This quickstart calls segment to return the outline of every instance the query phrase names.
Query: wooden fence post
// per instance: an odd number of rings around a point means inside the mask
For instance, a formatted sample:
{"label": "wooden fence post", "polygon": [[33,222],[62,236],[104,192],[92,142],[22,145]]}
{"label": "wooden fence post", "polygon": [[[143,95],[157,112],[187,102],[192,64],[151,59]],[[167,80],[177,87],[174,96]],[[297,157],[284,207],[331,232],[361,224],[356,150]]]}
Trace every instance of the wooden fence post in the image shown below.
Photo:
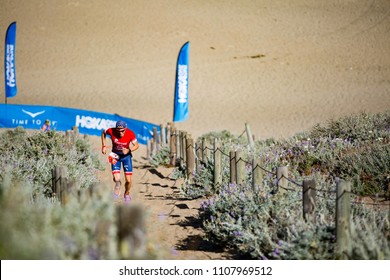
{"label": "wooden fence post", "polygon": [[53,170],[52,171],[52,190],[53,194],[55,194],[56,198],[62,203],[60,204],[64,204],[65,198],[65,193],[67,189],[67,172],[66,167],[62,166],[55,166]]}
{"label": "wooden fence post", "polygon": [[351,182],[346,181],[342,180],[338,180],[336,187],[336,191],[337,195],[336,200],[336,259],[348,259],[348,255],[350,247],[349,241],[350,237],[350,220],[351,194],[350,196],[351,188]]}
{"label": "wooden fence post", "polygon": [[170,147],[171,139],[171,128],[173,125],[169,122],[167,123],[166,132],[166,143],[168,146],[169,147]]}
{"label": "wooden fence post", "polygon": [[235,153],[236,163],[236,181],[237,185],[240,185],[244,183],[245,181],[245,163],[242,156],[242,152],[241,150],[237,150]]}
{"label": "wooden fence post", "polygon": [[71,196],[75,196],[75,193],[76,185],[75,181],[69,181],[69,178],[67,178],[64,181],[65,186],[64,187],[64,191],[62,195],[62,201],[61,199],[62,205],[66,205],[69,201]]}
{"label": "wooden fence post", "polygon": [[152,145],[153,147],[152,152],[153,150],[152,155],[153,157],[159,150],[159,141],[158,139],[159,137],[157,132],[157,128],[155,127],[153,127],[153,140]]}
{"label": "wooden fence post", "polygon": [[79,133],[78,128],[77,126],[73,126],[72,129],[73,130],[67,130],[65,133],[65,140],[66,144],[65,144],[67,149],[70,149],[75,143]]}
{"label": "wooden fence post", "polygon": [[261,159],[255,156],[252,160],[252,185],[253,189],[254,189],[262,183],[263,177],[263,171],[261,167]]}
{"label": "wooden fence post", "polygon": [[77,126],[73,126],[72,129],[72,130],[77,137],[79,133],[78,127]]}
{"label": "wooden fence post", "polygon": [[247,123],[245,123],[246,132],[248,140],[248,142],[251,148],[253,149],[254,147],[254,142],[252,134],[250,127],[251,126]]}
{"label": "wooden fence post", "polygon": [[185,131],[181,132],[181,147],[182,161],[182,165],[184,165],[187,161],[187,142],[186,144],[187,140],[187,132],[183,132]]}
{"label": "wooden fence post", "polygon": [[287,188],[288,184],[288,179],[287,181],[288,175],[288,167],[286,166],[282,166],[284,167],[278,167],[277,172],[277,176],[278,188],[277,192],[279,193],[283,193],[285,192],[285,188]]}
{"label": "wooden fence post", "polygon": [[170,142],[170,165],[172,166],[176,166],[177,151],[176,150],[176,128],[172,126],[171,125]]}
{"label": "wooden fence post", "polygon": [[209,145],[209,141],[205,140],[207,139],[202,139],[202,161],[205,163],[207,163],[210,156]]}
{"label": "wooden fence post", "polygon": [[61,173],[60,182],[61,188],[60,197],[61,205],[65,205],[67,203],[69,196],[68,178],[67,169],[65,166],[61,166],[61,168],[60,175]]}
{"label": "wooden fence post", "polygon": [[181,138],[182,136],[181,131],[177,130],[176,131],[176,165],[182,166],[181,165],[182,154],[181,143]]}
{"label": "wooden fence post", "polygon": [[118,252],[120,259],[128,259],[144,257],[146,253],[145,230],[144,218],[143,211],[140,206],[132,205],[120,205],[117,209],[117,228],[118,240],[117,242]]}
{"label": "wooden fence post", "polygon": [[309,180],[308,179],[303,181],[303,217],[306,222],[310,222],[314,224],[316,221],[316,215],[315,211],[316,207],[316,184],[313,178]]}
{"label": "wooden fence post", "polygon": [[220,140],[216,139],[214,141],[214,186],[216,190],[220,188],[222,184],[222,153],[219,141]]}
{"label": "wooden fence post", "polygon": [[60,188],[61,186],[59,181],[60,179],[61,174],[60,173],[60,168],[57,166],[55,166],[52,170],[52,192],[55,197],[57,197],[57,199],[60,199]]}
{"label": "wooden fence post", "polygon": [[199,142],[198,140],[195,144],[195,155],[196,153],[195,162],[195,167],[197,173],[200,169],[201,163],[202,152],[201,147],[199,143]]}
{"label": "wooden fence post", "polygon": [[234,151],[230,151],[229,155],[230,161],[230,182],[231,184],[235,184],[237,183],[236,168],[236,152]]}
{"label": "wooden fence post", "polygon": [[188,134],[186,138],[186,157],[187,173],[187,177],[191,182],[193,178],[194,177],[195,165],[195,159],[194,140],[192,139],[190,134]]}
{"label": "wooden fence post", "polygon": [[75,137],[74,136],[74,132],[71,130],[67,130],[65,133],[65,147],[66,149],[70,149],[73,146]]}
{"label": "wooden fence post", "polygon": [[148,139],[147,141],[146,150],[146,157],[148,161],[151,157],[152,141],[153,141],[152,139]]}
{"label": "wooden fence post", "polygon": [[161,123],[160,126],[160,146],[164,146],[166,143],[166,132],[164,127]]}

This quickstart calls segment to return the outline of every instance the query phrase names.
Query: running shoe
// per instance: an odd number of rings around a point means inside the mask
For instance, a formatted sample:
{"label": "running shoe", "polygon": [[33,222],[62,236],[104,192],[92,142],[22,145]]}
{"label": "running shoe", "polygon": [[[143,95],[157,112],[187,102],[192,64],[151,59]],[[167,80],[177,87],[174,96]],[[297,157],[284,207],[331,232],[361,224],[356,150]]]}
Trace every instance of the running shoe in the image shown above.
{"label": "running shoe", "polygon": [[129,203],[131,200],[131,196],[129,195],[125,195],[125,203]]}

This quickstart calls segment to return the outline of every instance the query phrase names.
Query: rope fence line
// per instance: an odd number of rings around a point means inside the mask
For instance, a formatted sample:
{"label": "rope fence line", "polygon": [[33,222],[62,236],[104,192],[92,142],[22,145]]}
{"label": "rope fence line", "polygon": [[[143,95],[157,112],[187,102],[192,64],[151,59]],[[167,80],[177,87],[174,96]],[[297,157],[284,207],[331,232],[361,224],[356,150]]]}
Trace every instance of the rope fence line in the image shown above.
{"label": "rope fence line", "polygon": [[237,137],[240,138],[246,133],[246,130],[245,130]]}
{"label": "rope fence line", "polygon": [[[199,167],[210,162],[218,169],[218,172],[222,172],[222,166],[216,166],[224,161],[218,157],[223,156],[230,159],[230,163],[236,166],[230,167],[230,171],[235,171],[235,178],[231,176],[231,183],[237,183],[237,176],[243,179],[244,175],[239,173],[244,171],[242,164],[247,166],[251,166],[251,173],[260,172],[276,177],[275,184],[285,191],[296,191],[296,189],[287,187],[288,182],[289,183],[303,188],[303,182],[298,182],[288,176],[288,171],[287,166],[278,167],[276,172],[268,170],[266,167],[254,161],[250,162],[246,160],[241,156],[240,151],[231,151],[228,155],[221,146],[217,144],[218,139],[213,143],[203,138],[201,143],[194,143],[190,133],[177,130],[173,123],[168,123],[166,127],[160,124],[160,134],[157,133],[157,128],[153,130],[153,136],[147,144],[151,148],[147,150],[147,158],[150,159],[164,145],[170,148],[170,166],[180,166],[187,169],[187,173],[190,177],[198,171]],[[248,124],[245,124],[246,128],[241,134],[240,137],[247,133],[247,137],[250,138],[250,129]],[[326,190],[316,190],[316,192],[325,194],[336,193],[336,190],[332,191]],[[214,183],[221,185],[222,182],[215,181],[220,178],[215,178]],[[279,169],[283,169],[279,175],[278,174]],[[258,183],[255,179],[253,184]],[[351,194],[358,196],[355,192]],[[232,152],[236,154],[232,157]],[[371,198],[373,201],[378,199]],[[217,160],[214,158],[217,154]],[[190,159],[186,158],[190,155]],[[260,179],[264,175],[261,174]],[[233,157],[240,157],[237,159]]]}
{"label": "rope fence line", "polygon": [[[268,170],[265,166],[263,166],[254,159],[250,162],[246,160],[241,156],[240,151],[230,151],[229,154],[218,144],[218,138],[213,143],[203,138],[201,142],[195,143],[190,134],[186,132],[177,130],[173,123],[168,123],[166,127],[160,125],[161,134],[157,135],[157,129],[155,129],[153,137],[148,143],[147,158],[151,158],[156,152],[160,150],[162,145],[168,146],[170,155],[170,166],[178,166],[187,169],[187,176],[192,177],[198,171],[201,166],[210,163],[217,169],[214,173],[214,185],[222,185],[222,166],[223,160],[219,157],[224,157],[230,159],[230,183],[234,183],[241,182],[244,177],[245,167],[251,166],[251,170],[253,179],[253,185],[261,183],[257,180],[262,180],[264,173],[276,177],[275,184],[284,191],[296,191],[296,189],[286,186],[290,183],[303,188],[303,182],[298,182],[288,176],[288,170],[286,166],[278,167],[276,172]],[[241,134],[240,137],[247,133],[247,137],[250,138],[250,129],[248,124],[245,124],[246,128]],[[317,192],[324,192],[321,189]]]}

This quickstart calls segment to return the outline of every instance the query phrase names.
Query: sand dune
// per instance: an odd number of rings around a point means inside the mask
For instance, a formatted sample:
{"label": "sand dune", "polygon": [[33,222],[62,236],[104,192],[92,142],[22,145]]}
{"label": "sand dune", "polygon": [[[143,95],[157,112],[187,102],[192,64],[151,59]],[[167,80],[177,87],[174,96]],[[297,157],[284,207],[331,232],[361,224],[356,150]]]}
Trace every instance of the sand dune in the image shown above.
{"label": "sand dune", "polygon": [[[179,128],[190,132],[196,137],[206,132],[226,129],[239,135],[244,129],[244,124],[248,121],[256,138],[287,137],[329,119],[360,112],[379,112],[390,108],[390,0],[297,0],[219,1],[215,0],[183,1],[176,0],[136,1],[119,0],[113,1],[1,0],[0,25],[4,35],[9,24],[17,20],[17,42],[16,65],[19,94],[7,102],[15,104],[38,104],[71,107],[117,114],[158,124],[165,124],[172,120],[175,65],[179,49],[185,42],[190,41],[190,116],[187,121],[177,124]],[[0,87],[4,88],[3,78]]]}

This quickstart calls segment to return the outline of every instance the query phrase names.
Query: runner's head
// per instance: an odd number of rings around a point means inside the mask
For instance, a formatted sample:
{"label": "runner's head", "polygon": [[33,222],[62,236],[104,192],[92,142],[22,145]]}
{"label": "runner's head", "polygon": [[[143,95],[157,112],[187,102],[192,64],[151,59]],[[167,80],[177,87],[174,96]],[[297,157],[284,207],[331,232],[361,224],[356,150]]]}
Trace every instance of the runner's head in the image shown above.
{"label": "runner's head", "polygon": [[119,121],[117,121],[116,124],[116,129],[119,133],[123,134],[121,133],[124,133],[127,126],[125,122],[121,120]]}

